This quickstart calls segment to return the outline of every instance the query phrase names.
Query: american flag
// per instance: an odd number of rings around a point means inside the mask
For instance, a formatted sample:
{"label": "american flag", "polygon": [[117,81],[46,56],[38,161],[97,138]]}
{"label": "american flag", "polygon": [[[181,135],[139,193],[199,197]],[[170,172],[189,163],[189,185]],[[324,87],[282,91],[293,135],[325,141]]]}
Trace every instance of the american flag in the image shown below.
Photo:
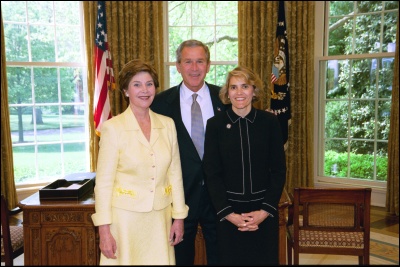
{"label": "american flag", "polygon": [[98,1],[98,11],[96,28],[95,49],[96,76],[95,83],[94,106],[94,123],[96,134],[100,137],[101,127],[102,123],[112,117],[109,96],[110,89],[114,89],[115,85],[114,76],[112,65],[111,54],[109,50],[107,39],[106,14],[105,1]]}
{"label": "american flag", "polygon": [[288,134],[289,126],[291,123],[291,111],[289,73],[289,51],[286,27],[284,1],[279,1],[278,14],[278,21],[276,35],[274,54],[274,59],[271,76],[272,89],[271,96],[271,110],[277,115],[280,122],[285,150],[287,149],[288,143]]}

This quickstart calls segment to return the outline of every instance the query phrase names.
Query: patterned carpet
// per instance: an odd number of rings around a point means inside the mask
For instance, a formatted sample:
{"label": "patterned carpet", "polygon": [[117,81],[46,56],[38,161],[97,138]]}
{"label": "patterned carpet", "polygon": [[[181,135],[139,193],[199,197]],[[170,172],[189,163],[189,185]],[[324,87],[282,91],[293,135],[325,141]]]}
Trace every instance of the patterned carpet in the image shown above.
{"label": "patterned carpet", "polygon": [[372,259],[377,262],[384,261],[380,264],[390,264],[399,265],[399,238],[397,238],[377,233],[371,232],[370,252],[371,264],[373,264]]}
{"label": "patterned carpet", "polygon": [[[371,232],[370,253],[370,265],[399,265],[399,238],[397,237]],[[300,265],[358,265],[358,257],[354,256],[336,255],[328,255],[306,254],[300,254]]]}

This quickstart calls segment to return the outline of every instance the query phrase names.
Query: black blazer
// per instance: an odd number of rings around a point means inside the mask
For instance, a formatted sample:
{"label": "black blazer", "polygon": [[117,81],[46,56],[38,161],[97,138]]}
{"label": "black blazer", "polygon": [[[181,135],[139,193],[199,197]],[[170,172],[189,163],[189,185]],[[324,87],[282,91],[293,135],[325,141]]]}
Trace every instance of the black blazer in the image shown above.
{"label": "black blazer", "polygon": [[[198,210],[201,194],[202,186],[205,176],[202,167],[202,161],[200,158],[188,131],[187,130],[182,120],[180,105],[180,88],[182,83],[177,86],[172,87],[157,94],[151,106],[151,110],[157,113],[165,115],[173,119],[176,127],[179,147],[182,169],[183,181],[185,196],[185,201],[189,208],[189,213],[186,219],[190,220],[198,218],[201,211]],[[209,89],[214,112],[216,114],[225,110],[225,106],[219,98],[219,92],[221,88],[215,85],[206,83]]]}

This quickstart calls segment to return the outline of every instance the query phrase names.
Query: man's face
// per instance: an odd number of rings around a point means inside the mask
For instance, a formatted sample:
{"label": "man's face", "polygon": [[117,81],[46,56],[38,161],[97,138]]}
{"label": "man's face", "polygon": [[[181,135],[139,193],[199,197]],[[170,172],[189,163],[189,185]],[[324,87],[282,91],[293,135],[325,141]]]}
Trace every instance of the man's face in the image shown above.
{"label": "man's face", "polygon": [[207,61],[204,49],[201,47],[185,47],[182,51],[182,58],[180,63],[176,63],[177,70],[181,74],[184,83],[188,88],[194,92],[196,92],[203,86],[206,75],[209,71],[210,67],[210,62]]}

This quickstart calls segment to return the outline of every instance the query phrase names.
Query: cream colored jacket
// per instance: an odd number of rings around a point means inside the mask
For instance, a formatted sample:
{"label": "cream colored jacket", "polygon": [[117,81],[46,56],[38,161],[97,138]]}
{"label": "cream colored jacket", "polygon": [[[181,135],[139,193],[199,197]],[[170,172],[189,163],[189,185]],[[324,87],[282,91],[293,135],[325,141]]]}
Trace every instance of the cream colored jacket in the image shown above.
{"label": "cream colored jacket", "polygon": [[112,223],[112,207],[115,207],[136,212],[146,212],[163,209],[172,203],[172,218],[183,219],[187,217],[188,207],[185,203],[180,158],[175,125],[171,118],[150,111],[151,127],[150,143],[144,136],[130,107],[128,107],[123,113],[104,122],[101,129],[101,133],[95,183],[95,214],[91,215],[95,226]]}

